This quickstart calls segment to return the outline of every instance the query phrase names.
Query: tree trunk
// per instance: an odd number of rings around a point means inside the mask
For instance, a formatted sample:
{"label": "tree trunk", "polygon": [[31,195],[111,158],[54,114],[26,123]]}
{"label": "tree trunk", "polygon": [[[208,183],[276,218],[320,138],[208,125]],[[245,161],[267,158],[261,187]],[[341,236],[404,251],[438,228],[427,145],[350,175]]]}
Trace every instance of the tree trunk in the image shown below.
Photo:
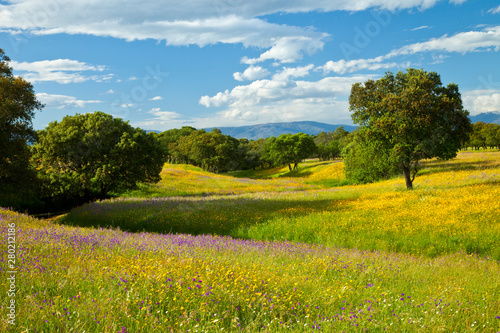
{"label": "tree trunk", "polygon": [[103,186],[105,185],[101,184],[100,189],[100,199],[105,199],[106,197],[107,189]]}
{"label": "tree trunk", "polygon": [[407,166],[403,166],[403,173],[404,175],[407,188],[409,190],[413,188],[412,185],[411,172],[410,167]]}
{"label": "tree trunk", "polygon": [[290,164],[288,164],[289,171],[292,171],[292,168]]}

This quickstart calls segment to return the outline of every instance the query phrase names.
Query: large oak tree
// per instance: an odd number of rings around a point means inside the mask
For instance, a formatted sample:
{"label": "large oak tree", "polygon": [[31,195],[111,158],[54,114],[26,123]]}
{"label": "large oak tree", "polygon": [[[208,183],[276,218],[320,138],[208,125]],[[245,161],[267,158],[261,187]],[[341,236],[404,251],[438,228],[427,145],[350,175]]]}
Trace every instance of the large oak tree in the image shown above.
{"label": "large oak tree", "polygon": [[264,149],[263,158],[270,161],[276,165],[288,165],[290,171],[296,168],[301,161],[313,155],[316,151],[316,145],[312,136],[304,133],[300,133],[296,134],[283,134],[277,137],[271,137],[267,139]]}
{"label": "large oak tree", "polygon": [[58,197],[66,200],[102,198],[112,191],[119,191],[132,188],[139,182],[156,182],[160,180],[160,174],[165,158],[164,153],[154,133],[147,134],[144,130],[133,127],[123,120],[101,112],[65,116],[61,122],[54,121],[50,123],[46,129],[38,132],[38,139],[34,149],[34,157],[38,163],[40,175],[48,186],[48,194],[53,197]]}
{"label": "large oak tree", "polygon": [[399,72],[395,75],[389,72],[379,80],[368,80],[363,84],[357,83],[352,86],[349,101],[353,122],[361,126],[360,133],[368,143],[387,151],[379,155],[396,163],[404,175],[407,188],[411,188],[421,160],[436,157],[443,159],[454,158],[471,131],[471,125],[468,115],[468,111],[464,110],[458,86],[454,84],[442,85],[440,77],[437,73],[410,68],[405,72]]}
{"label": "large oak tree", "polygon": [[30,150],[28,144],[33,142],[35,138],[35,133],[32,126],[32,119],[35,115],[35,111],[40,109],[44,106],[37,100],[31,84],[20,77],[15,77],[9,64],[10,60],[0,48],[0,205],[19,206],[21,202],[29,200],[26,196],[31,196],[31,188],[34,183],[34,172],[30,167]]}
{"label": "large oak tree", "polygon": [[222,172],[235,169],[238,164],[238,148],[239,144],[238,140],[228,135],[223,135],[219,129],[213,129],[210,133],[202,129],[190,133],[189,135],[180,137],[177,144],[174,148],[183,156],[187,163],[198,166],[211,172]]}

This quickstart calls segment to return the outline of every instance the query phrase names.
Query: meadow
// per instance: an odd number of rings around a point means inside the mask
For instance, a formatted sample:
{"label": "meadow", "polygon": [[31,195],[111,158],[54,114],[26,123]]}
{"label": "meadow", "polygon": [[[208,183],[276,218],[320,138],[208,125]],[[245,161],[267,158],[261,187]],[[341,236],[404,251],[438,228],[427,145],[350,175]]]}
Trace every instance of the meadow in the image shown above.
{"label": "meadow", "polygon": [[[405,191],[402,177],[366,185],[347,184],[343,176],[341,162],[309,162],[301,164],[299,170],[274,169],[218,175],[211,174],[190,166],[166,164],[159,185],[145,185],[120,197],[81,206],[55,221],[43,221],[0,208],[1,232],[5,236],[14,225],[17,249],[15,291],[16,326],[7,323],[7,297],[0,305],[0,331],[27,332],[283,332],[287,331],[306,332],[500,332],[500,153],[496,152],[463,152],[452,161],[428,160],[414,182],[414,191]],[[8,237],[2,237],[2,276],[7,276]],[[0,293],[6,296],[12,284],[2,277]]]}

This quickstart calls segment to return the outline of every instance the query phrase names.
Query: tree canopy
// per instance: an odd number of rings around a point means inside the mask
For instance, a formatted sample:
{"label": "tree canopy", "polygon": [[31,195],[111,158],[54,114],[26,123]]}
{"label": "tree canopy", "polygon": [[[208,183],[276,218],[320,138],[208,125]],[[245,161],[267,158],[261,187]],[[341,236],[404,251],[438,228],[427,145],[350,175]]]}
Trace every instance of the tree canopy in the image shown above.
{"label": "tree canopy", "polygon": [[[403,172],[408,190],[412,187],[413,181],[418,171],[420,160],[437,157],[443,159],[454,158],[464,142],[466,142],[471,131],[471,125],[467,111],[463,109],[461,96],[457,85],[452,83],[447,86],[442,85],[440,77],[437,73],[409,68],[406,73],[400,71],[395,75],[389,72],[379,80],[368,80],[363,84],[357,83],[352,86],[349,102],[353,122],[360,125],[359,135],[363,137],[363,141],[376,149],[382,149],[386,151],[377,155],[387,160],[379,162],[385,163],[389,169],[393,163]],[[363,163],[353,163],[357,165],[363,167]]]}
{"label": "tree canopy", "polygon": [[299,162],[315,153],[316,147],[313,137],[307,134],[301,133],[297,134],[283,134],[277,137],[272,137],[267,139],[264,149],[263,158],[272,161],[273,164],[278,165],[288,165],[290,171],[293,163],[293,168],[296,168]]}
{"label": "tree canopy", "polygon": [[473,129],[468,145],[476,149],[483,148],[492,147],[496,147],[500,148],[500,125],[492,123],[477,122],[472,125]]}
{"label": "tree canopy", "polygon": [[191,164],[212,172],[222,172],[237,169],[239,165],[239,144],[238,140],[228,135],[223,135],[219,129],[213,129],[210,133],[202,129],[196,130],[190,127],[184,127],[180,130],[170,130],[159,134],[162,145],[168,144],[168,162],[177,162]]}
{"label": "tree canopy", "polygon": [[12,69],[9,65],[10,59],[5,55],[4,51],[0,48],[0,190],[0,204],[5,205],[16,205],[16,201],[11,198],[25,196],[26,190],[32,186],[35,177],[34,172],[30,167],[30,152],[28,144],[33,142],[35,138],[35,133],[32,126],[32,119],[35,115],[35,111],[43,108],[43,105],[37,100],[32,85],[20,77],[15,77],[12,73]]}
{"label": "tree canopy", "polygon": [[347,143],[348,137],[350,133],[345,130],[343,126],[339,126],[335,131],[325,132],[321,132],[315,136],[314,141],[317,147],[317,155],[320,160],[331,160],[341,156],[342,151]]}
{"label": "tree canopy", "polygon": [[38,132],[38,139],[34,149],[34,157],[38,164],[41,176],[46,182],[51,196],[58,196],[68,200],[75,198],[91,199],[97,197],[105,197],[109,192],[133,188],[137,182],[159,182],[164,159],[164,151],[159,144],[154,133],[147,134],[144,130],[134,128],[119,118],[114,118],[110,115],[99,112],[64,117],[62,121],[50,123],[46,129]]}

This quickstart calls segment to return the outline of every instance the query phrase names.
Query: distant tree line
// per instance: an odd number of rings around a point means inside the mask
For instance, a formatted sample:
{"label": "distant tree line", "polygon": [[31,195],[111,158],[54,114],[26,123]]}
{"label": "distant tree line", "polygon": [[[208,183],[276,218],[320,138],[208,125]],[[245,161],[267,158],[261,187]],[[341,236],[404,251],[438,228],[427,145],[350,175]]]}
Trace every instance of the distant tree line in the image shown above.
{"label": "distant tree line", "polygon": [[324,161],[331,160],[342,157],[342,153],[347,144],[352,141],[352,135],[341,126],[339,126],[335,131],[327,132],[329,133],[323,132],[319,133],[314,139],[314,141],[317,146],[317,155],[319,159]]}
{"label": "distant tree line", "polygon": [[172,129],[158,134],[158,139],[166,152],[166,162],[171,163],[191,164],[212,172],[225,172],[235,170],[241,170],[258,169],[279,166],[288,166],[289,170],[296,169],[302,160],[316,156],[322,160],[330,160],[340,157],[343,148],[348,141],[349,133],[340,126],[337,130],[328,133],[322,132],[315,136],[303,133],[293,134],[283,134],[277,137],[261,138],[257,140],[237,139],[228,135],[223,135],[220,130],[216,128],[209,132],[202,129],[198,130],[192,127],[183,127],[179,129]]}
{"label": "distant tree line", "polygon": [[466,143],[464,147],[466,149],[470,147],[477,150],[481,148],[485,149],[490,148],[490,149],[495,148],[500,149],[500,124],[491,123],[477,122],[472,125],[472,132],[469,139]]}

